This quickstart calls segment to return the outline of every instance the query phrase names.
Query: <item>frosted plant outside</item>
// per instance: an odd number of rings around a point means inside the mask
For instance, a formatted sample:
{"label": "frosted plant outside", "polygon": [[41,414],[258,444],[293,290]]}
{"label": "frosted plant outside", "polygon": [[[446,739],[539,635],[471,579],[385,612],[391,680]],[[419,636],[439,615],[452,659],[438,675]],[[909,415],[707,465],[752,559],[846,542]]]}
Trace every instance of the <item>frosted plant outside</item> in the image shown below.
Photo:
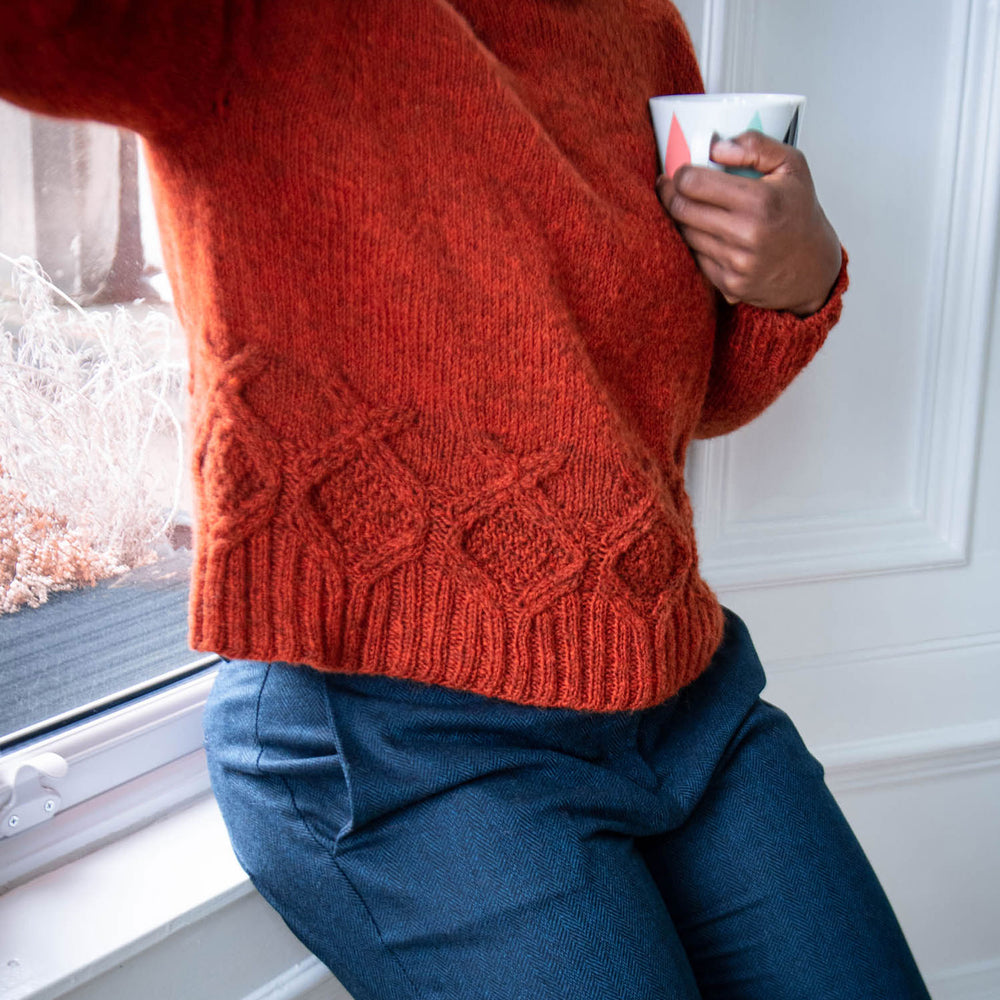
{"label": "frosted plant outside", "polygon": [[[83,310],[55,288],[34,260],[0,256],[12,269],[13,297],[0,301],[0,614],[44,602],[50,592],[86,585],[154,560],[176,513],[181,489],[183,437],[181,422],[171,406],[186,375],[184,363],[170,358],[172,319],[151,309],[139,320],[136,309]],[[166,429],[176,442],[175,467],[168,470],[173,484],[173,509],[164,510],[150,466],[150,446]]]}

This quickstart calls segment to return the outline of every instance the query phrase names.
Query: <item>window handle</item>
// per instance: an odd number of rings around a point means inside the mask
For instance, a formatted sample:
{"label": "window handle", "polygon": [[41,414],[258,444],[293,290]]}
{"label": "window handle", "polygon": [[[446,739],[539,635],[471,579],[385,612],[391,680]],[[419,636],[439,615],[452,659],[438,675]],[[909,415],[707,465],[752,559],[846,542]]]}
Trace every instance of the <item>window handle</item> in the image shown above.
{"label": "window handle", "polygon": [[7,837],[43,822],[57,813],[61,802],[61,794],[55,789],[53,779],[63,777],[69,769],[65,759],[57,753],[49,751],[32,756],[0,763],[0,838]]}

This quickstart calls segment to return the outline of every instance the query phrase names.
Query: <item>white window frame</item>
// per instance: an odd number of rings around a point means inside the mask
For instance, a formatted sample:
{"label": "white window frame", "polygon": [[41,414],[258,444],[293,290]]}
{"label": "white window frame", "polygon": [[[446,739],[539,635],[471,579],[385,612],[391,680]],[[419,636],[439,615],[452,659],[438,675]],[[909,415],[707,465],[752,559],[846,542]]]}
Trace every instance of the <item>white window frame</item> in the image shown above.
{"label": "white window frame", "polygon": [[[115,701],[133,696],[133,700],[76,722],[71,721],[99,705],[82,706],[45,724],[66,726],[32,739],[29,730],[22,731],[25,741],[0,754],[0,892],[8,890],[205,796],[211,791],[203,752],[202,711],[220,658],[192,653],[191,659],[158,680],[166,686],[142,696],[148,682],[115,694]],[[35,217],[30,116],[0,100],[0,136],[4,137],[4,168],[0,173],[0,245],[17,246],[18,252],[34,251]],[[11,815],[17,817],[17,826],[10,826]]]}
{"label": "white window frame", "polygon": [[[211,791],[203,749],[202,715],[205,702],[217,672],[217,657],[206,657],[184,668],[184,673],[198,663],[206,668],[197,674],[83,722],[62,729],[0,755],[0,772],[19,775],[19,801],[4,808],[5,835],[0,841],[0,893],[186,805]],[[40,800],[59,801],[51,816],[20,831],[6,827],[10,813],[36,811]],[[55,753],[66,765],[65,775],[41,778],[30,763],[44,753]]]}

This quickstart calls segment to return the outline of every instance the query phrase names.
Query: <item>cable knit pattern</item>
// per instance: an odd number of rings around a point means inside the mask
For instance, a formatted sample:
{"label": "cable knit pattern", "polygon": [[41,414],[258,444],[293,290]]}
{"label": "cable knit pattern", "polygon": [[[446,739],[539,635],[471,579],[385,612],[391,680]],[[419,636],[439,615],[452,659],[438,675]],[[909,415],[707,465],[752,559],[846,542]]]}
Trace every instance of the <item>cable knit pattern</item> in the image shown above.
{"label": "cable knit pattern", "polygon": [[847,263],[825,308],[810,318],[720,304],[655,196],[656,154],[646,101],[653,94],[701,90],[696,60],[679,14],[666,0],[412,0],[319,4],[298,0],[21,0],[0,26],[0,95],[41,112],[127,124],[145,137],[170,278],[190,346],[194,469],[198,507],[191,644],[231,657],[289,661],[328,670],[390,674],[529,704],[605,711],[648,707],[668,697],[703,671],[721,640],[724,616],[700,575],[683,467],[688,443],[745,424],[774,400],[816,352],[839,315]]}

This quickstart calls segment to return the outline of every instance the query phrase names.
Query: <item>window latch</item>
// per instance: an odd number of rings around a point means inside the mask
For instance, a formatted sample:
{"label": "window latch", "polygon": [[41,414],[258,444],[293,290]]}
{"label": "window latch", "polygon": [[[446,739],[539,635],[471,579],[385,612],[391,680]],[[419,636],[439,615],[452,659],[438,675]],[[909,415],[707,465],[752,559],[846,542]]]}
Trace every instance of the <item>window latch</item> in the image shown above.
{"label": "window latch", "polygon": [[68,765],[65,759],[57,753],[49,751],[30,757],[0,763],[0,838],[8,837],[49,819],[58,812],[61,801],[61,794],[55,789],[53,779],[62,777],[68,772]]}

